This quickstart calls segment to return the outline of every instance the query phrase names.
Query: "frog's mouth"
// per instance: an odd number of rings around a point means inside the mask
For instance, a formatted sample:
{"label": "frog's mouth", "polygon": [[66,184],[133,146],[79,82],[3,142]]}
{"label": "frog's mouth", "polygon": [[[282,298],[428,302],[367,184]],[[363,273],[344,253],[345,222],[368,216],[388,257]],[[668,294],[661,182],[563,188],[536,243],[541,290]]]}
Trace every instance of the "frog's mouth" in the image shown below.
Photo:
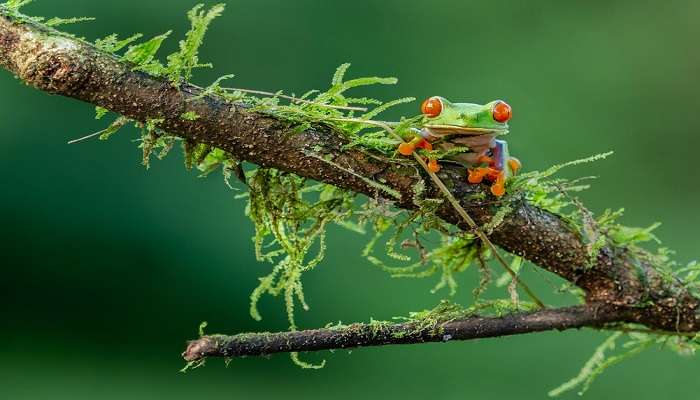
{"label": "frog's mouth", "polygon": [[502,135],[507,133],[508,129],[494,128],[461,127],[450,125],[426,125],[423,127],[435,136],[454,135],[452,134],[461,135],[475,136],[482,135]]}

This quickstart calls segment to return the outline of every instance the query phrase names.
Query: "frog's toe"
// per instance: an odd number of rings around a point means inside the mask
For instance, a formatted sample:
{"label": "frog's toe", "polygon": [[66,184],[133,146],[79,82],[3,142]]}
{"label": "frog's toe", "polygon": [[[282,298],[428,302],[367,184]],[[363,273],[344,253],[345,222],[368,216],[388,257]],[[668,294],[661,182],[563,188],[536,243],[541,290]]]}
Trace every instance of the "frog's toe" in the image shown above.
{"label": "frog's toe", "polygon": [[503,196],[505,193],[505,188],[504,183],[496,181],[491,187],[491,192],[494,196],[499,197]]}
{"label": "frog's toe", "polygon": [[488,180],[493,182],[497,180],[504,175],[503,170],[498,169],[489,167],[486,172],[486,177]]}
{"label": "frog's toe", "polygon": [[499,197],[503,196],[505,193],[505,175],[502,171],[496,178],[493,183],[491,187],[491,192],[494,196]]}
{"label": "frog's toe", "polygon": [[436,173],[440,171],[440,166],[437,161],[436,159],[430,159],[428,162],[428,170],[431,172]]}
{"label": "frog's toe", "polygon": [[398,152],[404,156],[408,156],[412,155],[415,150],[415,146],[413,143],[409,142],[403,142],[399,145],[398,150]]}
{"label": "frog's toe", "polygon": [[522,168],[522,163],[516,158],[512,157],[508,159],[508,164],[513,174],[517,174],[520,169]]}
{"label": "frog's toe", "polygon": [[488,168],[478,167],[480,168],[469,169],[468,172],[468,182],[472,184],[477,184],[482,182],[489,172],[489,168]]}

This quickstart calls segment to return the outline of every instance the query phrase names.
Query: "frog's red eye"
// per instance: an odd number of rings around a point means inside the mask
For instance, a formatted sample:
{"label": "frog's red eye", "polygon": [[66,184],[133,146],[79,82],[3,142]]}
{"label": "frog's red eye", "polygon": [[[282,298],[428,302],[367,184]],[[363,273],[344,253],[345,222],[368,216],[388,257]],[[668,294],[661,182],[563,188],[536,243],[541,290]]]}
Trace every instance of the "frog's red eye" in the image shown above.
{"label": "frog's red eye", "polygon": [[497,101],[494,105],[492,109],[492,115],[494,120],[500,123],[504,123],[508,121],[512,116],[512,110],[510,106],[506,103],[502,101]]}
{"label": "frog's red eye", "polygon": [[443,107],[442,102],[438,97],[434,96],[427,99],[422,103],[421,108],[421,112],[425,115],[429,117],[435,117],[439,116],[442,111]]}

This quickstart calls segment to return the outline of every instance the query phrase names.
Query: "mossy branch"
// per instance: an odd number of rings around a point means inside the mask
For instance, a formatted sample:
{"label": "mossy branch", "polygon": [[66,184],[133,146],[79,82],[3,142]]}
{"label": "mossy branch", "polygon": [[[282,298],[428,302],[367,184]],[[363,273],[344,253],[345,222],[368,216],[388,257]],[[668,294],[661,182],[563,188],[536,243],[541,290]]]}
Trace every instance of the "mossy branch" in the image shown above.
{"label": "mossy branch", "polygon": [[478,316],[444,321],[393,323],[381,322],[363,323],[319,329],[272,333],[245,333],[231,336],[223,335],[206,335],[190,342],[182,357],[189,362],[197,362],[209,357],[225,357],[229,358],[266,355],[283,352],[303,352],[336,349],[346,349],[358,347],[424,343],[497,337],[553,330],[564,330],[589,326],[601,326],[606,323],[624,320],[627,316],[626,310],[603,304],[590,304],[579,306],[544,310],[528,313],[515,313],[499,317],[482,317]]}
{"label": "mossy branch", "polygon": [[[375,157],[350,145],[345,137],[322,123],[304,125],[302,129],[293,122],[251,109],[189,84],[155,77],[134,69],[134,65],[84,41],[64,34],[30,19],[21,17],[6,7],[0,5],[0,65],[28,84],[46,92],[78,99],[117,113],[148,126],[157,121],[160,129],[183,138],[189,143],[198,143],[219,148],[240,160],[285,171],[377,198],[383,198],[404,209],[416,209],[416,188],[420,182],[429,196],[440,197],[426,176],[418,176],[413,166]],[[589,245],[561,217],[532,205],[522,199],[513,199],[508,215],[499,214],[497,206],[483,186],[467,184],[463,168],[445,165],[438,176],[479,225],[487,224],[495,218],[502,219],[489,235],[493,242],[508,251],[526,259],[583,289],[588,305],[605,304],[598,314],[591,314],[568,327],[591,325],[612,321],[641,323],[653,329],[688,332],[699,331],[698,301],[682,284],[662,276],[645,260],[638,259],[624,247],[602,246],[593,261]],[[474,332],[478,331],[477,320],[486,329],[502,329],[505,334],[561,328],[562,321],[541,316],[564,315],[552,310],[500,319],[471,319],[463,322]],[[442,219],[468,230],[453,207],[445,203],[436,213]],[[539,321],[535,328],[519,327],[522,321]],[[288,333],[279,337],[298,338],[301,333]],[[415,336],[414,342],[426,341],[426,336]],[[357,339],[354,345],[369,345]],[[611,308],[625,311],[610,314]]]}

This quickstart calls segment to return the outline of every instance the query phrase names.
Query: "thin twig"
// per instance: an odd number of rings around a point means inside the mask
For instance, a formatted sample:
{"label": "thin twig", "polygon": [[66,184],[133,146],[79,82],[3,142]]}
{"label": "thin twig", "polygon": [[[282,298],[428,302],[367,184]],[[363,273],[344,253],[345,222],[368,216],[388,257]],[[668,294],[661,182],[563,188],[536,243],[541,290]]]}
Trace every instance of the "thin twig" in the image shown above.
{"label": "thin twig", "polygon": [[104,132],[101,131],[100,131],[93,133],[86,136],[68,141],[67,144],[72,144],[87,140],[100,135]]}
{"label": "thin twig", "polygon": [[514,313],[499,317],[488,317],[474,316],[438,322],[423,321],[419,320],[402,323],[376,322],[368,324],[357,324],[319,329],[270,333],[246,333],[232,336],[222,335],[209,335],[190,342],[182,355],[184,359],[190,362],[199,361],[209,357],[227,357],[258,356],[286,352],[302,352],[372,346],[403,344],[413,344],[497,337],[552,330],[562,330],[589,326],[594,327],[613,321],[626,319],[626,312],[608,305],[597,305],[593,304],[553,309],[548,309],[527,313]]}

